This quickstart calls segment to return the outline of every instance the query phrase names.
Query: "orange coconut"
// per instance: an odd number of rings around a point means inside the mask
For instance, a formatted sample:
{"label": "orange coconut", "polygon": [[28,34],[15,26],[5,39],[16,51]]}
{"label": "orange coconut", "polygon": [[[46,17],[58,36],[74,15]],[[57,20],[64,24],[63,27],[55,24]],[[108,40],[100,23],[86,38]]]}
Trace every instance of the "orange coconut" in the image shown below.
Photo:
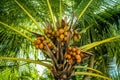
{"label": "orange coconut", "polygon": [[79,55],[75,55],[76,60],[77,59],[80,59],[82,57]]}

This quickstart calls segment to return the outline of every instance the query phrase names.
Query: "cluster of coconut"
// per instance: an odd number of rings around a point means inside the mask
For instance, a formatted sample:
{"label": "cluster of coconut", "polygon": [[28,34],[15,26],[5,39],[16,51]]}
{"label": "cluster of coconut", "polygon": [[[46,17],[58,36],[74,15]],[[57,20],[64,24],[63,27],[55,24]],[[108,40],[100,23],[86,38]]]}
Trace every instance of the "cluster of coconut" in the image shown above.
{"label": "cluster of coconut", "polygon": [[66,53],[64,57],[71,63],[75,62],[76,63],[80,63],[81,62],[81,58],[82,54],[80,49],[77,47],[68,47],[67,53]]}
{"label": "cluster of coconut", "polygon": [[55,36],[58,42],[60,42],[62,46],[63,46],[71,40],[76,41],[81,38],[81,37],[77,30],[75,30],[71,29],[69,23],[67,21],[63,20],[62,19],[61,25],[61,27],[59,23],[56,23],[58,28],[58,29],[55,33],[56,36]]}
{"label": "cluster of coconut", "polygon": [[72,35],[73,33],[73,40],[76,41],[81,38],[81,37],[77,30],[73,30]]}
{"label": "cluster of coconut", "polygon": [[[48,26],[44,29],[44,33],[52,42],[52,43],[43,36],[44,35],[39,36],[35,42],[36,49],[47,50],[47,45],[48,47],[48,48],[54,52],[58,50],[54,49],[53,50],[53,45],[52,45],[53,43],[56,47],[56,49],[57,49],[57,44],[61,44],[60,46],[64,47],[65,49],[66,47],[66,43],[68,46],[71,40],[75,41],[79,39],[80,39],[80,35],[77,30],[73,30],[70,26],[68,22],[66,20],[62,20],[61,23],[61,25],[58,21],[56,24],[57,30],[55,31],[51,25],[51,24],[47,22],[46,26],[47,25]],[[68,50],[66,51],[64,56],[70,63],[77,62],[75,63],[80,63],[81,61],[81,50],[79,48],[75,47],[67,47]],[[56,53],[55,55],[57,55],[57,52]],[[63,53],[64,55],[64,52]]]}
{"label": "cluster of coconut", "polygon": [[55,31],[52,29],[44,29],[44,32],[47,37],[51,39],[54,39],[55,37]]}
{"label": "cluster of coconut", "polygon": [[54,48],[53,47],[53,45],[46,39],[44,38],[46,37],[40,36],[42,37],[38,37],[36,41],[35,39],[35,43],[36,49],[47,50],[46,46],[47,44],[50,49]]}
{"label": "cluster of coconut", "polygon": [[68,26],[63,27],[65,28],[61,28],[57,31],[56,32],[56,37],[57,41],[61,43],[62,46],[64,46],[67,41],[69,37],[69,35]]}

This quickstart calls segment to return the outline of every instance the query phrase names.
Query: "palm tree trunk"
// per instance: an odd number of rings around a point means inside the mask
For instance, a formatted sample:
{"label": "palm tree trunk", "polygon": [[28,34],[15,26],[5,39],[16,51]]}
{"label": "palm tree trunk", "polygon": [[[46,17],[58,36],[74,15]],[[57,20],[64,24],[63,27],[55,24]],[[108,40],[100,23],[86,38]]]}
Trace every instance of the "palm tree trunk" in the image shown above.
{"label": "palm tree trunk", "polygon": [[73,73],[74,70],[73,65],[72,65],[67,62],[66,64],[59,64],[59,66],[57,67],[52,67],[51,71],[53,76],[55,80],[69,80],[69,78],[70,78],[72,73]]}

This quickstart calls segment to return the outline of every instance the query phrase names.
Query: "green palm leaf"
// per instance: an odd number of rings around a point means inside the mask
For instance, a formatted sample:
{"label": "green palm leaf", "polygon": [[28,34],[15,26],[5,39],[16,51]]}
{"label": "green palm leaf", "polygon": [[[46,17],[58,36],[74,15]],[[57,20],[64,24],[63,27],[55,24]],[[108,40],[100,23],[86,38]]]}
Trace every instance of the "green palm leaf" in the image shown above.
{"label": "green palm leaf", "polygon": [[29,37],[18,30],[2,22],[0,22],[0,24],[5,25],[2,27],[6,27],[14,31],[27,39],[32,42],[34,41]]}
{"label": "green palm leaf", "polygon": [[29,17],[35,24],[42,34],[44,34],[44,33],[41,27],[40,26],[35,20],[29,13],[27,10],[25,10],[23,6],[16,0],[14,0],[18,5]]}
{"label": "green palm leaf", "polygon": [[59,8],[60,12],[59,15],[59,19],[60,25],[61,27],[61,23],[62,15],[62,2],[63,1],[59,0],[60,1]]}
{"label": "green palm leaf", "polygon": [[72,75],[87,75],[95,77],[104,78],[102,79],[113,80],[109,78],[108,77],[97,74],[84,72],[76,72]]}
{"label": "green palm leaf", "polygon": [[54,26],[54,30],[58,30],[56,28],[56,26],[53,14],[51,7],[49,0],[47,0],[47,2],[50,13],[52,20]]}
{"label": "green palm leaf", "polygon": [[88,3],[79,15],[78,18],[79,20],[81,17],[87,9],[92,2],[94,0],[90,0]]}
{"label": "green palm leaf", "polygon": [[19,61],[23,61],[29,63],[33,63],[41,65],[47,67],[49,70],[51,68],[51,64],[45,63],[43,63],[47,61],[42,62],[44,61],[38,60],[40,61],[36,60],[32,60],[20,58],[16,58],[8,57],[0,57],[0,60],[8,60]]}
{"label": "green palm leaf", "polygon": [[110,42],[119,38],[120,38],[120,36],[114,36],[116,37],[109,38],[101,41],[97,41],[83,46],[81,47],[80,48],[86,51],[101,44],[105,43]]}
{"label": "green palm leaf", "polygon": [[99,74],[104,74],[102,72],[92,68],[83,66],[75,66],[74,68],[78,69],[76,68],[81,69],[88,69],[95,72]]}

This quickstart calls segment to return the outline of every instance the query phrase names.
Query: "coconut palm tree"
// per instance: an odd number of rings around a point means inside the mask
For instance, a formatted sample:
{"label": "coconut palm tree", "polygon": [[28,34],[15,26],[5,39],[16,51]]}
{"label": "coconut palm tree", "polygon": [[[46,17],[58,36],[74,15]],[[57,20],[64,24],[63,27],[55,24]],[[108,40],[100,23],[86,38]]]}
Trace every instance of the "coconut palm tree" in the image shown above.
{"label": "coconut palm tree", "polygon": [[[40,78],[37,76],[33,77],[33,73],[38,74],[33,71],[36,71],[34,68],[36,66],[28,64],[29,63],[35,63],[46,67],[50,70],[52,75],[55,80],[66,80],[71,78],[71,76],[82,75],[87,75],[85,76],[80,76],[81,79],[88,80],[89,78],[94,79],[92,76],[98,77],[110,80],[112,79],[105,77],[110,75],[109,69],[107,68],[111,66],[111,60],[116,60],[115,64],[117,65],[117,68],[119,68],[119,46],[119,24],[120,4],[119,0],[110,1],[104,0],[99,1],[91,0],[83,0],[79,1],[75,0],[66,0],[68,1],[60,0],[42,0],[22,1],[12,0],[6,1],[4,0],[0,2],[0,31],[0,58],[1,62],[0,65],[2,73],[1,78],[2,76],[4,80],[4,73],[8,72],[5,78],[9,80],[9,79],[22,79],[20,80],[29,79],[34,79],[38,80]],[[26,70],[21,71],[23,65],[26,65],[28,68],[28,73]],[[44,56],[42,59],[38,55]],[[88,72],[80,72],[84,70]],[[113,41],[111,43],[107,43],[107,42]],[[7,60],[14,60],[12,62]],[[28,62],[24,64],[23,62]],[[32,72],[31,66],[33,70]],[[77,52],[74,54],[72,53]],[[81,34],[81,39],[80,37]]]}

